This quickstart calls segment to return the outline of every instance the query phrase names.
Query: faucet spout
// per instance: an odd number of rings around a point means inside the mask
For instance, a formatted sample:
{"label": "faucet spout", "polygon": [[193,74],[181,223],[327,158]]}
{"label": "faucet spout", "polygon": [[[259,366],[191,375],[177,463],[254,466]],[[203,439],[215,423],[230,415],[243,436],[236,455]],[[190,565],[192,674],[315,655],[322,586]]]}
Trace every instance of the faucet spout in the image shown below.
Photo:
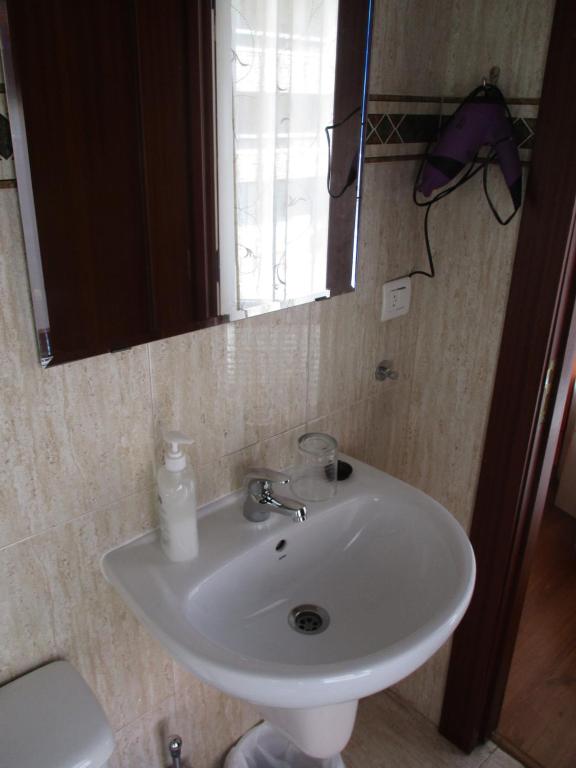
{"label": "faucet spout", "polygon": [[272,487],[272,483],[288,484],[290,480],[289,476],[282,473],[267,469],[256,469],[250,471],[246,478],[248,482],[247,495],[244,506],[243,514],[250,522],[264,522],[270,517],[271,511],[290,517],[295,522],[304,522],[307,517],[307,507],[302,503],[293,499],[275,495]]}
{"label": "faucet spout", "polygon": [[264,503],[271,506],[275,512],[291,517],[294,522],[304,522],[307,518],[307,509],[305,505],[292,499],[279,496],[274,497],[270,496]]}

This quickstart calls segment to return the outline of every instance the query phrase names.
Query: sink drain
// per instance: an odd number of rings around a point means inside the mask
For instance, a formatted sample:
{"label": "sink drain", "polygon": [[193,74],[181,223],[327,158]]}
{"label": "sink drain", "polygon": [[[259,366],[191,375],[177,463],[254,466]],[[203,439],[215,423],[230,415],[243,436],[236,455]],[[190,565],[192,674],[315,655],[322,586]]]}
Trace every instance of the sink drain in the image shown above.
{"label": "sink drain", "polygon": [[318,634],[324,631],[330,625],[330,619],[328,613],[321,607],[314,605],[300,605],[291,610],[288,619],[290,626],[295,630],[304,634]]}

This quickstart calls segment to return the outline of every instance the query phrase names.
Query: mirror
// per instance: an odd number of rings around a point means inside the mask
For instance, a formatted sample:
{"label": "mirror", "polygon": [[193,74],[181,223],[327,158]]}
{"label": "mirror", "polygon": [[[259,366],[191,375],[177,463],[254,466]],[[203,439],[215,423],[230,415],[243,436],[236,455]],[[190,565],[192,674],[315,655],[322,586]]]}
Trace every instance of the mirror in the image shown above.
{"label": "mirror", "polygon": [[259,313],[354,290],[372,0],[172,0],[104,0],[89,4],[55,0],[0,0],[0,29],[18,186],[41,363],[45,366],[86,358]]}
{"label": "mirror", "polygon": [[[337,0],[215,0],[216,40],[220,295],[221,313],[235,319],[323,298],[354,288],[356,247],[361,185],[362,139],[367,79],[365,50],[369,25],[365,19],[364,45],[359,45]],[[329,260],[329,230],[348,245],[347,261],[348,273],[340,285],[331,284],[330,273],[334,259]],[[341,65],[338,75],[357,81],[352,103],[343,94],[343,82],[337,83],[337,57],[352,59],[352,52],[357,60],[345,71]],[[344,131],[348,136],[346,143],[339,141]],[[345,174],[332,172],[339,164]],[[355,9],[362,18],[362,2]]]}

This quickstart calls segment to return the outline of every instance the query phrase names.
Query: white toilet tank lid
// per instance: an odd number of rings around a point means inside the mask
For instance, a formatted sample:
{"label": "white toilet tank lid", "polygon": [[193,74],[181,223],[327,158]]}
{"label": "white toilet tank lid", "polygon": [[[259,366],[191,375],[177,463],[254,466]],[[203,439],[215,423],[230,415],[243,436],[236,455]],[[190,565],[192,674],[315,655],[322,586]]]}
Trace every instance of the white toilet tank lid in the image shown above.
{"label": "white toilet tank lid", "polygon": [[112,731],[103,711],[91,690],[80,674],[66,661],[57,661],[33,671],[0,688],[0,768],[101,768],[112,754],[114,743]]}

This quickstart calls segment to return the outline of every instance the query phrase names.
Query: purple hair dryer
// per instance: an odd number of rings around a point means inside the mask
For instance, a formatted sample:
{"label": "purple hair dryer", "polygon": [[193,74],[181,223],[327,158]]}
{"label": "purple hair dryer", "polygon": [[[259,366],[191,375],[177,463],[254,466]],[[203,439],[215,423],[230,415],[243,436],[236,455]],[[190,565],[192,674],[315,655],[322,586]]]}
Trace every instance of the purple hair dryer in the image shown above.
{"label": "purple hair dryer", "polygon": [[443,128],[435,146],[428,154],[416,188],[426,197],[450,182],[469,164],[475,162],[480,146],[489,145],[499,164],[511,195],[515,212],[519,209],[522,199],[522,171],[517,147],[514,139],[512,123],[504,97],[498,88],[492,85],[484,85],[474,90],[465,100]]}

